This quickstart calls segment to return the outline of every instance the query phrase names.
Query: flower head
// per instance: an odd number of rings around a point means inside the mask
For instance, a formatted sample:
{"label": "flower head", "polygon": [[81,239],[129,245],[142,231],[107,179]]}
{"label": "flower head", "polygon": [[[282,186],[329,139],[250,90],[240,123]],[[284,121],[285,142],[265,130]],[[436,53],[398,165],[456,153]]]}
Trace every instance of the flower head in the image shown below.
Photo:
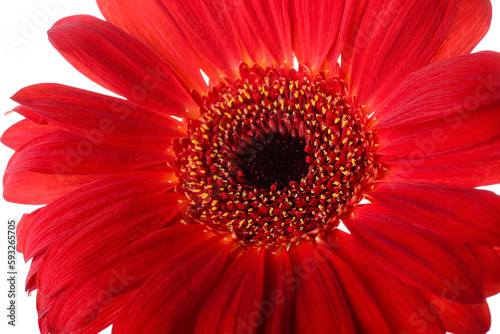
{"label": "flower head", "polygon": [[500,196],[475,187],[500,183],[500,54],[493,52],[469,53],[487,32],[492,14],[489,0],[407,1],[202,0],[180,1],[98,0],[98,4],[107,21],[84,15],[62,19],[48,32],[51,43],[82,74],[123,98],[116,98],[58,84],[42,84],[25,87],[12,97],[20,105],[14,110],[27,118],[3,133],[2,142],[15,150],[4,175],[4,197],[11,202],[47,205],[23,217],[19,225],[19,251],[32,261],[26,287],[30,292],[36,289],[41,333],[96,333],[113,324],[113,333],[486,333],[491,321],[486,297],[500,293]]}

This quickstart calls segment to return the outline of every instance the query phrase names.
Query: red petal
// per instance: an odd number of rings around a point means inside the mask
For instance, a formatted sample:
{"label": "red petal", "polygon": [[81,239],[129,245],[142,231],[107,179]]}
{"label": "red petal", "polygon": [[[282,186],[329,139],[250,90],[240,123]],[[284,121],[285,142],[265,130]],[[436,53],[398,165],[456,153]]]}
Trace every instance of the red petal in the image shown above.
{"label": "red petal", "polygon": [[239,333],[253,333],[263,317],[260,313],[260,307],[262,299],[264,280],[264,262],[266,249],[258,250],[252,247],[246,250],[241,250],[241,252],[232,264],[225,270],[208,297],[201,310],[194,333],[198,334]]}
{"label": "red petal", "polygon": [[347,7],[345,1],[317,0],[319,1],[292,0],[290,5],[291,7],[291,15],[292,37],[293,49],[298,61],[307,66],[313,72],[317,72],[325,59],[337,36],[344,18],[344,8]]}
{"label": "red petal", "polygon": [[400,86],[386,104],[374,114],[376,128],[398,127],[438,119],[444,119],[447,123],[455,121],[455,114],[465,119],[473,111],[500,101],[500,54],[492,52],[481,52],[475,54],[460,56],[429,65],[410,75]]}
{"label": "red petal", "polygon": [[389,329],[383,315],[372,294],[368,289],[360,278],[347,263],[326,248],[318,245],[318,249],[324,254],[325,258],[338,277],[347,298],[356,321],[358,332],[368,333],[372,332],[377,334],[390,333]]}
{"label": "red petal", "polygon": [[327,236],[325,247],[334,253],[352,268],[360,278],[370,292],[377,303],[391,330],[391,333],[423,333],[444,334],[445,332],[440,321],[426,322],[418,312],[419,310],[428,306],[428,301],[420,292],[408,285],[405,281],[401,282],[377,264],[373,258],[374,254],[363,245],[358,243],[352,236],[338,230]]}
{"label": "red petal", "polygon": [[23,214],[23,215],[17,225],[17,251],[21,253],[25,253],[26,231],[29,227],[34,217],[40,212],[42,208],[40,208],[28,214]]}
{"label": "red petal", "polygon": [[298,245],[291,245],[289,250],[293,265],[294,270],[296,294],[296,321],[296,334],[309,333],[322,333],[326,334],[339,333],[345,334],[352,333],[357,333],[354,318],[338,277],[322,255],[307,242],[302,242]]}
{"label": "red petal", "polygon": [[45,255],[45,260],[38,273],[39,291],[46,297],[51,296],[72,283],[78,277],[88,270],[93,264],[102,261],[128,245],[142,238],[146,235],[171,223],[172,219],[184,209],[185,205],[177,202],[184,196],[174,193],[168,193],[129,199],[111,204],[103,210],[97,211],[81,223],[82,228],[77,231],[73,230],[66,236],[54,242]]}
{"label": "red petal", "polygon": [[374,254],[374,258],[381,268],[388,271],[403,281],[438,296],[443,296],[465,303],[480,303],[484,300],[482,280],[480,275],[481,270],[475,258],[468,248],[460,244],[454,244],[423,229],[418,228],[403,220],[391,210],[385,210],[374,204],[358,207],[352,215],[344,220],[345,224],[356,238],[365,243],[367,248]]}
{"label": "red petal", "polygon": [[64,236],[67,232],[75,233],[84,227],[83,223],[97,213],[101,212],[114,203],[134,198],[153,195],[171,190],[176,183],[169,183],[169,175],[161,173],[135,172],[103,177],[58,199],[40,210],[30,223],[21,220],[20,225],[26,230],[25,238],[24,256],[26,260],[49,248],[52,244]]}
{"label": "red petal", "polygon": [[379,183],[373,192],[369,194],[374,203],[378,203],[393,211],[398,217],[439,235],[448,238],[471,244],[500,245],[500,197],[492,192],[468,188],[452,187],[406,183]]}
{"label": "red petal", "polygon": [[438,50],[431,61],[433,62],[463,54],[470,53],[486,34],[489,29],[492,17],[492,8],[490,0],[461,0],[454,20],[446,37],[443,43]]}
{"label": "red petal", "polygon": [[359,32],[354,36],[350,36],[345,45],[346,52],[343,53],[342,64],[344,75],[349,81],[352,95],[357,96],[359,103],[376,109],[409,74],[428,64],[434,54],[441,44],[450,27],[457,9],[459,0],[447,1],[422,0],[400,1],[381,1],[369,1],[365,11],[357,10],[355,15],[363,15],[362,18],[355,17],[354,22],[360,24],[351,28]]}
{"label": "red petal", "polygon": [[[51,326],[58,332],[71,332],[84,329],[88,325],[92,325],[95,320],[104,313],[109,314],[107,325],[112,321],[123,305],[123,303],[115,303],[115,299],[127,297],[128,303],[133,295],[164,263],[170,263],[174,259],[194,257],[199,253],[205,251],[202,246],[211,246],[210,250],[213,255],[213,247],[206,240],[213,235],[204,232],[202,226],[177,226],[159,231],[151,234],[125,248],[121,249],[110,257],[87,268],[75,282],[65,290],[49,299],[51,303],[51,307],[46,307]],[[221,249],[220,242],[212,241]],[[153,291],[158,292],[157,286]]]}
{"label": "red petal", "polygon": [[350,0],[345,0],[344,11],[342,15],[342,21],[337,34],[335,41],[332,46],[322,66],[322,69],[329,71],[338,75],[340,72],[339,58],[341,54],[344,49],[345,43],[348,38],[349,34],[352,33],[352,22],[356,8],[356,5],[362,1]]}
{"label": "red petal", "polygon": [[142,333],[193,333],[197,318],[204,301],[210,293],[220,276],[233,242],[220,236],[214,237],[207,241],[201,240],[196,234],[188,241],[187,246],[181,246],[181,250],[177,251],[177,255],[160,261],[155,266],[155,271],[118,315],[113,325],[113,332],[122,334],[129,333],[137,334]]}
{"label": "red petal", "polygon": [[126,98],[134,103],[156,110],[181,117],[186,116],[186,108],[191,108],[192,115],[196,117],[197,111],[195,104],[187,90],[181,85],[169,68],[160,58],[144,45],[111,24],[96,18],[85,15],[64,18],[57,22],[48,32],[50,41],[59,52],[78,70],[92,80],[104,87]]}
{"label": "red petal", "polygon": [[232,0],[235,10],[242,11],[249,21],[250,25],[257,36],[270,53],[278,65],[285,63],[292,67],[293,59],[290,19],[290,5],[288,1],[276,0]]}
{"label": "red petal", "polygon": [[489,297],[500,293],[500,247],[496,247],[494,248],[481,246],[477,246],[472,248],[483,270],[485,283],[485,295]]}
{"label": "red petal", "polygon": [[261,306],[261,314],[264,318],[263,323],[256,332],[262,334],[286,333],[290,333],[293,322],[295,300],[295,292],[293,279],[293,273],[291,263],[286,248],[283,247],[278,250],[266,252],[264,281],[265,286]]}
{"label": "red petal", "polygon": [[54,131],[55,127],[48,125],[43,125],[35,123],[28,119],[24,119],[16,123],[9,128],[2,134],[1,138],[1,142],[5,145],[15,150],[17,150],[21,147],[27,142],[37,137]]}
{"label": "red petal", "polygon": [[380,160],[389,171],[385,177],[386,181],[399,180],[426,183],[473,187],[495,184],[500,182],[500,136],[496,139],[470,147],[442,154],[429,156],[418,155],[413,157],[403,157],[393,158],[381,156]]}
{"label": "red petal", "polygon": [[228,19],[231,24],[232,28],[237,36],[242,47],[243,59],[248,64],[257,64],[264,68],[268,66],[273,66],[274,59],[270,52],[266,48],[264,44],[260,40],[253,30],[250,24],[250,19],[242,8],[235,6],[234,0],[222,0]]}
{"label": "red petal", "polygon": [[410,157],[415,159],[473,146],[500,136],[500,104],[498,103],[488,107],[477,110],[471,113],[454,115],[447,118],[402,127],[383,129],[377,134],[377,141],[380,146],[377,150],[377,154],[384,155],[389,155]]}
{"label": "red petal", "polygon": [[489,308],[485,300],[482,304],[474,305],[466,305],[450,301],[445,299],[429,296],[429,307],[420,311],[428,321],[435,321],[436,317],[438,316],[446,330],[448,332],[459,334],[482,334],[487,333],[490,328],[491,322],[491,316]]}
{"label": "red petal", "polygon": [[243,60],[238,41],[226,16],[221,0],[204,1],[200,0],[183,1],[161,0],[161,5],[171,18],[177,25],[189,42],[192,48],[197,51],[198,56],[203,59],[202,64],[209,63],[212,68],[218,72],[218,74],[208,68],[202,67],[212,80],[220,81],[222,77],[226,76],[230,78],[237,76],[239,63]]}
{"label": "red petal", "polygon": [[188,41],[160,1],[128,0],[97,0],[99,8],[106,20],[123,30],[147,46],[157,54],[171,68],[184,84],[189,92],[192,88],[203,92],[207,88],[199,70],[199,66],[196,62],[194,53]]}
{"label": "red petal", "polygon": [[38,271],[43,261],[45,253],[41,253],[34,257],[31,262],[29,271],[26,280],[25,289],[28,293],[29,296],[33,290],[38,289],[37,276]]}
{"label": "red petal", "polygon": [[37,205],[46,204],[51,202],[73,190],[78,188],[100,177],[96,175],[54,175],[42,174],[26,171],[19,172],[8,172],[4,174],[3,185],[4,189],[3,196],[6,201],[23,204]]}
{"label": "red petal", "polygon": [[126,172],[174,160],[173,151],[169,151],[160,148],[148,150],[130,147],[120,147],[108,145],[62,131],[56,131],[36,138],[28,143],[14,154],[7,165],[6,172],[13,172],[28,171],[45,174],[55,174],[59,175],[70,174],[88,175],[111,174]]}
{"label": "red petal", "polygon": [[[168,115],[140,108],[127,101],[71,87],[55,84],[40,84],[24,88],[15,94],[12,99],[44,117],[49,123],[68,131],[97,141],[115,145],[132,146],[167,146],[170,139],[181,137],[184,133],[184,125]],[[24,115],[23,110],[17,111],[27,117],[31,116],[28,114]]]}

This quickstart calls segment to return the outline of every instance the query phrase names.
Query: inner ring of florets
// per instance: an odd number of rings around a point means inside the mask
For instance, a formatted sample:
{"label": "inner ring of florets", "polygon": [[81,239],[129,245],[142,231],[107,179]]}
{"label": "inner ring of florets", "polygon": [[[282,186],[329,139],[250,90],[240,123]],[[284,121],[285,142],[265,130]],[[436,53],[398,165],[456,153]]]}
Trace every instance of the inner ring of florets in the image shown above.
{"label": "inner ring of florets", "polygon": [[376,177],[377,170],[373,152],[373,134],[365,129],[367,118],[359,108],[353,108],[344,81],[335,76],[328,78],[323,71],[313,78],[306,68],[301,66],[298,70],[273,67],[265,69],[255,65],[251,69],[243,63],[240,67],[241,78],[230,83],[218,84],[204,97],[198,97],[201,113],[200,119],[191,121],[188,126],[188,136],[176,142],[175,148],[181,184],[179,188],[191,202],[187,212],[187,223],[201,223],[216,231],[232,232],[242,243],[268,247],[286,244],[302,238],[314,238],[318,233],[337,227],[340,216],[361,200],[361,190]]}

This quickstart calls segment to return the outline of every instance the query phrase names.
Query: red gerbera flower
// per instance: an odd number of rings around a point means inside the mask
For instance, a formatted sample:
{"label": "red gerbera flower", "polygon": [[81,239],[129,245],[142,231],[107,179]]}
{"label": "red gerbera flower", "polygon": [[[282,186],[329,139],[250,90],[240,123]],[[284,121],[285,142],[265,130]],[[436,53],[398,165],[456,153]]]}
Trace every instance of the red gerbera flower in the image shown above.
{"label": "red gerbera flower", "polygon": [[[27,118],[11,127],[2,137],[3,143],[15,149],[4,176],[4,197],[18,203],[47,205],[23,217],[19,225],[19,251],[32,261],[27,283],[28,292],[38,288],[37,301],[41,333],[96,333],[112,324],[114,333],[446,333],[485,333],[490,327],[490,314],[485,298],[500,292],[500,196],[474,187],[500,183],[500,54],[492,52],[469,54],[489,28],[492,7],[488,0],[370,0],[302,1],[199,0],[181,1],[99,0],[99,6],[107,21],[84,15],[62,19],[48,32],[51,43],[82,74],[125,99],[116,98],[57,84],[41,84],[23,88],[12,98],[21,105],[13,110]],[[211,79],[206,86],[200,69]],[[343,221],[350,233],[338,227]]]}

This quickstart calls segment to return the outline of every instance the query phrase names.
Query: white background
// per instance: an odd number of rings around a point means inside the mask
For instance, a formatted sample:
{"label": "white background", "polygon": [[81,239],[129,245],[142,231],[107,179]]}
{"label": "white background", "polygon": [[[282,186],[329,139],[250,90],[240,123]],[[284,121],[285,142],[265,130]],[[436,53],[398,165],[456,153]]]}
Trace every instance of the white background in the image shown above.
{"label": "white background", "polygon": [[[22,118],[16,115],[3,116],[3,113],[17,106],[9,99],[18,89],[31,84],[43,82],[54,82],[105,93],[103,89],[85,78],[70,66],[52,47],[48,41],[46,32],[58,19],[75,14],[88,14],[101,17],[96,4],[91,0],[29,0],[7,1],[3,0],[0,5],[0,133],[4,132],[7,128]],[[9,334],[22,333],[38,333],[37,317],[35,303],[35,292],[30,298],[23,292],[24,283],[29,267],[23,263],[22,256],[18,255],[17,318],[17,327],[7,326],[7,292],[6,275],[7,269],[6,248],[6,225],[9,218],[19,219],[23,213],[33,210],[29,207],[10,203],[0,200],[0,332]],[[500,51],[500,2],[493,0],[494,13],[492,26],[489,33],[476,50],[489,50]],[[500,296],[489,299],[493,321],[490,333],[500,333]],[[0,172],[4,170],[12,151],[0,144]],[[500,194],[500,186],[488,187]],[[26,28],[31,24],[31,29]]]}

